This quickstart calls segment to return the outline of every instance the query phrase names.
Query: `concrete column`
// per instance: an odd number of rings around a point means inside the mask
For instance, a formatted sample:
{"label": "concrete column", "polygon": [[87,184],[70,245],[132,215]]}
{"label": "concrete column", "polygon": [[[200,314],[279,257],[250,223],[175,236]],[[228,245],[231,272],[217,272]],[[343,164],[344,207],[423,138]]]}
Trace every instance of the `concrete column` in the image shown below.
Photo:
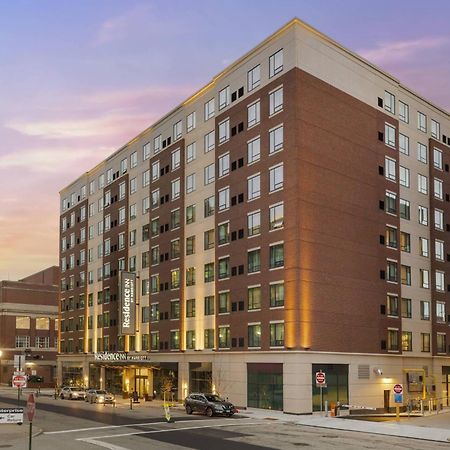
{"label": "concrete column", "polygon": [[106,367],[102,366],[100,368],[100,389],[105,389],[105,368]]}
{"label": "concrete column", "polygon": [[89,363],[86,356],[83,358],[82,367],[82,374],[85,388],[89,387]]}
{"label": "concrete column", "polygon": [[184,362],[179,362],[178,367],[178,396],[180,401],[184,400],[188,393],[189,385],[189,364],[190,363],[182,361]]}
{"label": "concrete column", "polygon": [[63,367],[62,362],[60,358],[58,358],[57,361],[56,372],[57,384],[58,386],[62,386],[62,381],[63,377],[62,375],[63,371]]}

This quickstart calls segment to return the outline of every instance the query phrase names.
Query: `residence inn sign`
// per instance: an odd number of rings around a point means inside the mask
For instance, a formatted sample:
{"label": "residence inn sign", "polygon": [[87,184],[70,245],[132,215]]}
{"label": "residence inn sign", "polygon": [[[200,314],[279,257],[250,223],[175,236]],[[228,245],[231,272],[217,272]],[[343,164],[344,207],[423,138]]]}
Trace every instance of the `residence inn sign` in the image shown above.
{"label": "residence inn sign", "polygon": [[120,309],[120,334],[125,335],[134,335],[136,331],[136,274],[129,272],[121,272]]}

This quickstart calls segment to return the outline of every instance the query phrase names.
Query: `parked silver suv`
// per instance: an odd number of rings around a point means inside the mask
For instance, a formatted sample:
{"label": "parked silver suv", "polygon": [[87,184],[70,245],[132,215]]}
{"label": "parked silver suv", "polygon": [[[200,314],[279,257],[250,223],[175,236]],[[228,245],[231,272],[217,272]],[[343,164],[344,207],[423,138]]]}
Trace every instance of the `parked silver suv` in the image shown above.
{"label": "parked silver suv", "polygon": [[214,394],[192,393],[185,400],[185,409],[187,414],[192,414],[194,411],[202,413],[210,417],[214,415],[224,415],[230,417],[238,411],[233,404],[220,398],[220,397]]}
{"label": "parked silver suv", "polygon": [[83,389],[75,387],[63,387],[60,394],[60,398],[63,399],[77,400],[78,399],[84,399],[86,395],[86,393]]}

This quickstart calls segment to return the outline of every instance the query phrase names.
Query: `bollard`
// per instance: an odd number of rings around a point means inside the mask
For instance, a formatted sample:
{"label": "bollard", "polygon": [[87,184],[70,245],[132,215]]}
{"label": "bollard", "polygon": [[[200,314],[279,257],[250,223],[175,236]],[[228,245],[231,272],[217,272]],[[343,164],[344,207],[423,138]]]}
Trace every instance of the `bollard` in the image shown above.
{"label": "bollard", "polygon": [[134,409],[133,408],[132,404],[133,402],[132,398],[130,396],[130,410]]}
{"label": "bollard", "polygon": [[328,400],[325,400],[325,417],[328,417]]}

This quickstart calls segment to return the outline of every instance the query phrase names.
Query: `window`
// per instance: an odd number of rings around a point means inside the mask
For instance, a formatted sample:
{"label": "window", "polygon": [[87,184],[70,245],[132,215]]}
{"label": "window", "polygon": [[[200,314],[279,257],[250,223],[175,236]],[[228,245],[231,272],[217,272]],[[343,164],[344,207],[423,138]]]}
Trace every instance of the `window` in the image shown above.
{"label": "window", "polygon": [[145,214],[150,210],[150,197],[145,197],[142,201],[142,213]]}
{"label": "window", "polygon": [[187,330],[186,333],[186,348],[189,349],[195,349],[195,330]]}
{"label": "window", "polygon": [[247,152],[248,164],[254,163],[260,159],[260,137],[258,136],[257,138],[253,139],[247,143]]}
{"label": "window", "polygon": [[214,130],[204,136],[204,153],[208,153],[210,151],[214,150],[215,146],[215,134]]}
{"label": "window", "polygon": [[270,286],[270,307],[280,307],[284,306],[284,283],[282,282],[279,282],[275,283],[271,283]]}
{"label": "window", "polygon": [[420,302],[421,314],[421,320],[430,320],[430,302],[428,301],[422,301]]}
{"label": "window", "polygon": [[401,284],[410,286],[411,284],[411,266],[401,265]]}
{"label": "window", "polygon": [[436,209],[434,211],[434,216],[435,228],[442,231],[444,227],[444,214],[442,210]]}
{"label": "window", "polygon": [[196,282],[195,277],[195,267],[190,267],[186,269],[186,286],[194,286]]}
{"label": "window", "polygon": [[153,351],[157,351],[159,348],[159,331],[152,331],[150,334],[150,349]]}
{"label": "window", "polygon": [[400,204],[400,217],[403,219],[410,220],[410,202],[404,199],[400,199],[399,206]]}
{"label": "window", "polygon": [[176,239],[171,241],[171,246],[170,255],[171,259],[175,259],[180,257],[180,239]]}
{"label": "window", "polygon": [[430,343],[430,333],[421,333],[421,351],[424,352],[430,352],[431,348]]}
{"label": "window", "polygon": [[394,127],[392,125],[385,123],[385,144],[391,147],[395,147],[396,143],[395,136],[396,131]]}
{"label": "window", "polygon": [[428,289],[430,280],[429,279],[429,270],[424,269],[420,269],[420,286],[423,288]]}
{"label": "window", "polygon": [[218,225],[218,245],[223,245],[228,243],[230,238],[229,222],[227,222],[222,224]]}
{"label": "window", "polygon": [[152,275],[150,279],[151,291],[152,294],[155,294],[159,292],[159,275],[155,274],[157,275]]}
{"label": "window", "polygon": [[261,254],[260,249],[256,249],[254,250],[248,251],[248,273],[252,273],[259,272],[261,269],[260,252]]}
{"label": "window", "polygon": [[418,130],[425,132],[427,131],[427,119],[426,115],[420,112],[418,112],[417,115],[417,122]]}
{"label": "window", "polygon": [[284,141],[284,130],[283,125],[281,125],[269,131],[269,154],[271,154],[277,151],[282,150]]}
{"label": "window", "polygon": [[16,329],[30,329],[30,317],[24,316],[16,316]]}
{"label": "window", "polygon": [[444,242],[439,240],[435,240],[435,256],[436,260],[443,261],[444,259]]}
{"label": "window", "polygon": [[443,302],[436,302],[436,320],[439,322],[446,322],[446,318],[445,303]]}
{"label": "window", "polygon": [[389,226],[387,226],[386,229],[386,245],[391,248],[397,248],[398,242],[397,233],[397,229]]}
{"label": "window", "polygon": [[248,190],[247,194],[248,200],[251,200],[260,197],[261,193],[261,189],[260,174],[256,174],[248,178],[247,183]]}
{"label": "window", "polygon": [[194,223],[196,219],[195,208],[195,203],[194,205],[190,205],[186,207],[186,224],[190,224]]}
{"label": "window", "polygon": [[212,262],[213,263],[208,263],[204,265],[204,279],[205,283],[214,281],[214,277],[215,273],[214,263]]}
{"label": "window", "polygon": [[398,351],[399,349],[399,333],[398,329],[388,329],[388,340],[387,347],[388,351]]}
{"label": "window", "polygon": [[431,136],[436,139],[439,140],[440,140],[440,124],[436,121],[432,119],[431,122]]}
{"label": "window", "polygon": [[269,169],[269,191],[272,192],[283,188],[283,164],[280,164],[280,165],[273,167]]}
{"label": "window", "polygon": [[179,208],[172,211],[171,212],[171,228],[172,230],[180,227],[180,210]]}
{"label": "window", "polygon": [[218,347],[221,348],[230,348],[230,327],[228,326],[219,326],[218,329]]}
{"label": "window", "polygon": [[395,295],[388,294],[387,297],[387,315],[393,317],[398,317],[399,315],[398,302],[398,297]]}
{"label": "window", "polygon": [[15,347],[18,348],[29,348],[30,346],[30,337],[28,336],[16,336],[15,339]]}
{"label": "window", "polygon": [[214,241],[215,243],[214,234],[214,229],[212,229],[204,232],[204,249],[207,250],[213,248],[214,248]]}
{"label": "window", "polygon": [[249,287],[248,289],[248,293],[247,297],[248,301],[248,310],[260,310],[261,308],[261,288],[262,287],[259,286],[255,287]]}
{"label": "window", "polygon": [[393,114],[395,114],[395,96],[389,92],[387,91],[385,91],[384,98],[384,109],[389,112]]}
{"label": "window", "polygon": [[274,268],[283,267],[284,265],[284,244],[282,243],[280,244],[275,244],[270,246],[270,268]]}
{"label": "window", "polygon": [[172,151],[171,158],[171,163],[172,171],[175,170],[180,167],[181,161],[181,156],[180,149],[175,149],[177,150]]}
{"label": "window", "polygon": [[49,348],[50,344],[49,338],[48,336],[44,336],[40,337],[38,335],[35,339],[35,347],[40,348]]}
{"label": "window", "polygon": [[180,311],[179,300],[171,300],[170,317],[172,319],[179,319],[180,315]]}
{"label": "window", "polygon": [[402,134],[399,134],[399,149],[400,153],[402,153],[406,155],[409,155],[409,138],[406,136]]}
{"label": "window", "polygon": [[206,121],[215,116],[215,100],[213,97],[212,99],[205,103],[204,106],[204,120]]}
{"label": "window", "polygon": [[405,232],[401,232],[400,235],[400,247],[401,251],[408,252],[408,254],[411,250],[410,234]]}
{"label": "window", "polygon": [[402,298],[402,318],[411,318],[412,316],[412,303],[411,299],[406,298]]}
{"label": "window", "polygon": [[220,156],[219,155],[218,162],[218,174],[219,178],[224,176],[228,174],[230,169],[230,157],[229,153],[227,153]]}
{"label": "window", "polygon": [[439,271],[435,271],[435,276],[436,290],[439,291],[443,292],[445,289],[445,276],[444,272]]}
{"label": "window", "polygon": [[401,186],[408,188],[410,187],[410,170],[402,166],[399,166],[399,182]]}
{"label": "window", "polygon": [[426,257],[430,256],[429,255],[429,240],[426,238],[420,237],[419,240],[420,248],[420,252],[421,256]]}
{"label": "window", "polygon": [[442,170],[443,168],[443,156],[442,151],[436,148],[434,148],[433,153],[434,167],[437,169]]}
{"label": "window", "polygon": [[387,281],[396,283],[398,280],[398,269],[397,262],[387,260],[387,264],[386,277]]}
{"label": "window", "polygon": [[276,90],[270,93],[269,96],[269,114],[270,116],[274,114],[283,110],[283,87],[281,87]]}
{"label": "window", "polygon": [[[159,246],[156,246],[151,248],[151,263],[152,265],[156,265],[159,264],[160,260],[160,253]],[[148,252],[144,252],[142,255],[143,259],[145,254],[148,254]]]}
{"label": "window", "polygon": [[151,204],[152,208],[155,208],[159,206],[160,195],[160,191],[161,190],[157,189],[151,192]]}
{"label": "window", "polygon": [[230,276],[230,259],[229,257],[225,257],[218,260],[218,278],[220,279],[229,278]]}
{"label": "window", "polygon": [[409,105],[400,101],[399,102],[399,119],[404,122],[407,123],[409,123]]}
{"label": "window", "polygon": [[260,101],[258,100],[252,104],[247,107],[248,125],[248,127],[252,127],[260,122]]}
{"label": "window", "polygon": [[151,224],[151,237],[155,237],[155,236],[159,235],[159,220],[160,219],[156,218],[152,220],[150,226]]}
{"label": "window", "polygon": [[194,142],[186,146],[186,162],[189,163],[196,159],[196,142]]}
{"label": "window", "polygon": [[406,331],[402,331],[402,351],[412,351],[412,332]]}
{"label": "window", "polygon": [[396,161],[393,159],[386,157],[385,158],[385,174],[386,178],[392,181],[396,181]]}
{"label": "window", "polygon": [[214,329],[205,329],[204,332],[204,348],[206,349],[210,349],[214,348]]}
{"label": "window", "polygon": [[214,182],[215,178],[215,164],[213,163],[204,168],[204,184],[205,186]]}
{"label": "window", "polygon": [[284,324],[283,322],[279,322],[277,323],[270,323],[270,347],[283,347],[284,345]]}
{"label": "window", "polygon": [[[173,289],[178,289],[180,286],[180,270],[178,269],[174,269],[172,270],[171,271],[171,275],[170,288]],[[192,277],[192,272],[191,275]],[[194,279],[195,282],[195,277]],[[195,276],[195,272],[194,275]]]}
{"label": "window", "polygon": [[136,178],[132,178],[130,181],[130,194],[134,194],[137,190],[137,180]]}
{"label": "window", "polygon": [[187,257],[189,255],[195,254],[195,236],[190,236],[186,238],[186,253]]}
{"label": "window", "polygon": [[50,328],[50,319],[46,317],[37,317],[36,320],[36,330],[49,330]]}
{"label": "window", "polygon": [[215,200],[214,196],[213,196],[206,198],[204,201],[204,218],[214,215],[215,205]]}
{"label": "window", "polygon": [[434,178],[434,197],[440,200],[443,200],[443,184],[442,180],[441,180]]}
{"label": "window", "polygon": [[191,193],[195,191],[195,173],[191,174],[186,177],[186,193]]}
{"label": "window", "polygon": [[250,324],[252,325],[248,325],[248,347],[251,348],[260,348],[261,344],[261,325],[259,324]]}
{"label": "window", "polygon": [[219,135],[219,144],[221,144],[229,140],[230,134],[230,123],[229,119],[225,120],[219,124],[219,131],[218,129]]}
{"label": "window", "polygon": [[196,113],[195,111],[191,113],[186,117],[186,129],[188,133],[196,128]]}
{"label": "window", "polygon": [[249,237],[252,236],[259,235],[261,231],[261,212],[259,211],[254,211],[256,212],[248,213],[247,218],[247,233]]}
{"label": "window", "polygon": [[437,333],[436,340],[437,353],[446,353],[447,346],[446,341],[446,334],[444,333]]}
{"label": "window", "polygon": [[173,136],[174,142],[182,137],[182,121],[180,120],[173,125]]}
{"label": "window", "polygon": [[421,143],[417,143],[417,157],[418,161],[419,161],[426,164],[427,162],[427,146]]}
{"label": "window", "polygon": [[138,162],[138,159],[137,150],[130,155],[130,168],[133,168],[137,166]]}
{"label": "window", "polygon": [[420,224],[424,225],[428,225],[428,208],[418,205],[418,219]]}
{"label": "window", "polygon": [[150,321],[155,322],[159,321],[159,305],[158,303],[154,303],[150,305]]}
{"label": "window", "polygon": [[427,177],[420,174],[418,174],[418,192],[425,194],[429,193],[428,192],[428,181]]}
{"label": "window", "polygon": [[269,78],[270,78],[281,72],[283,69],[283,49],[281,49],[269,57]]}
{"label": "window", "polygon": [[228,292],[219,292],[219,303],[218,301],[219,307],[219,314],[229,313],[230,311],[230,293]]}
{"label": "window", "polygon": [[162,146],[162,137],[163,136],[159,135],[154,138],[153,143],[154,153],[156,154],[161,150]]}
{"label": "window", "polygon": [[195,317],[195,299],[187,299],[186,302],[186,317]]}
{"label": "window", "polygon": [[223,109],[224,108],[229,105],[230,101],[230,87],[228,86],[219,91],[219,110]]}
{"label": "window", "polygon": [[177,178],[171,182],[171,199],[174,200],[178,199],[180,197],[180,193],[181,185],[180,178]]}
{"label": "window", "polygon": [[173,350],[179,350],[180,346],[179,337],[179,330],[171,330],[170,333],[170,348]]}
{"label": "window", "polygon": [[160,175],[160,162],[158,161],[154,162],[153,162],[151,166],[151,181],[153,182],[159,179]]}
{"label": "window", "polygon": [[255,66],[255,67],[248,71],[247,78],[247,89],[249,93],[251,91],[260,85],[261,74],[260,65]]}
{"label": "window", "polygon": [[284,203],[278,203],[278,204],[270,206],[269,209],[269,226],[270,230],[273,230],[283,228],[284,224]]}
{"label": "window", "polygon": [[218,191],[218,210],[221,211],[228,209],[230,206],[230,189],[231,188],[227,187]]}

